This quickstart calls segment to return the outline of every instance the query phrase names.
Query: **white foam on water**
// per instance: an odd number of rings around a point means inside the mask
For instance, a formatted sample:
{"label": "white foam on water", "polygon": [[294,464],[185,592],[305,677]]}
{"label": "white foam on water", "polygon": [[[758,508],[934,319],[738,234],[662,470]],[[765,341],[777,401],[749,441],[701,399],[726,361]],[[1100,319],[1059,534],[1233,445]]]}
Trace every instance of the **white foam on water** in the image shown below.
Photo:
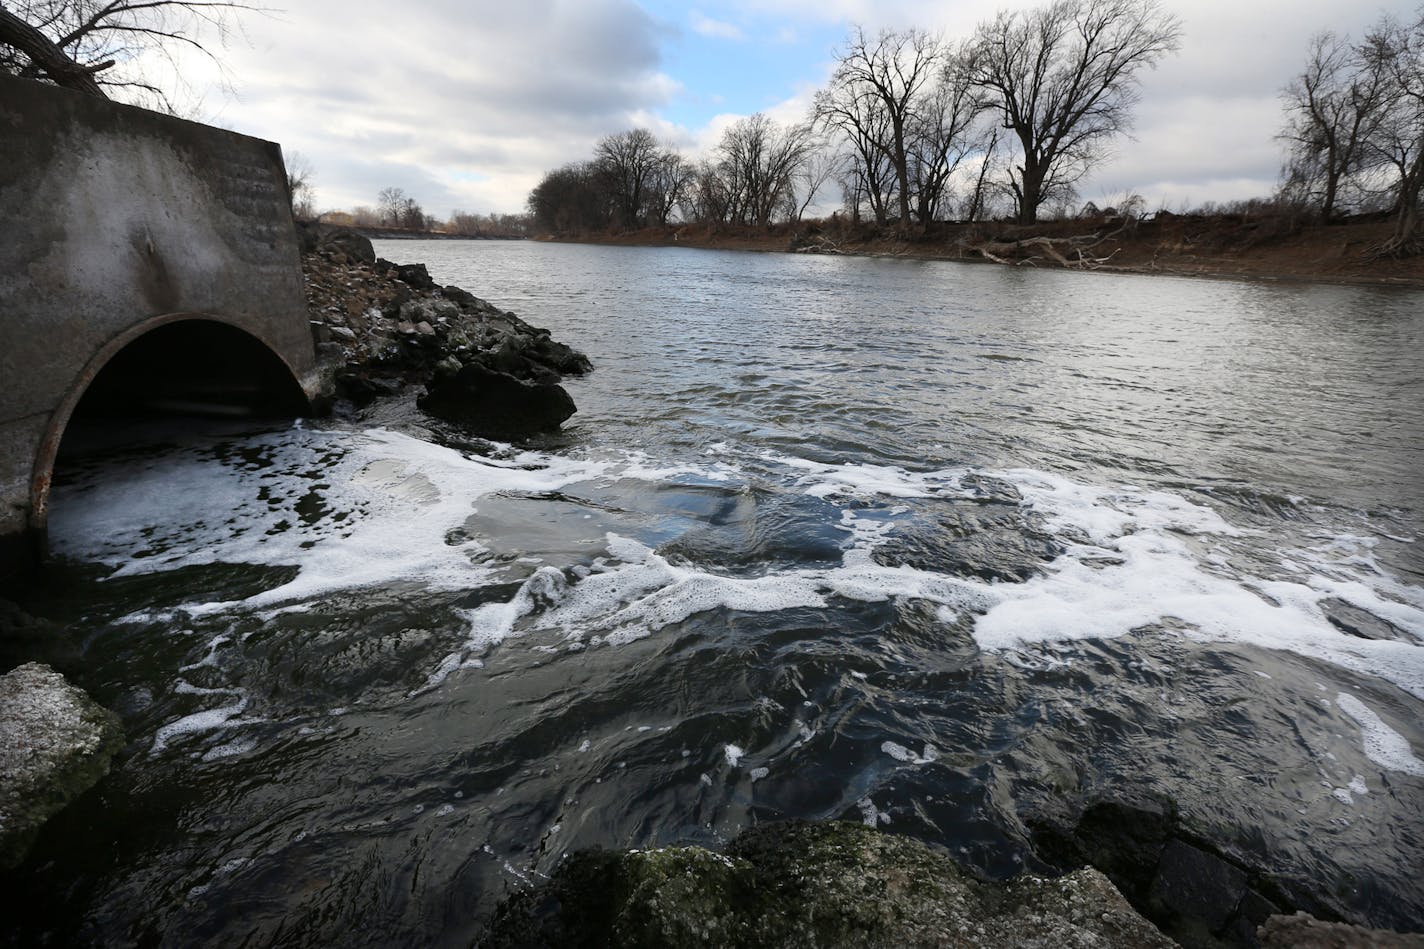
{"label": "white foam on water", "polygon": [[[896,595],[936,601],[945,622],[954,619],[956,605],[975,614],[973,636],[982,649],[1004,651],[1084,639],[1115,638],[1170,619],[1196,640],[1236,642],[1301,654],[1390,682],[1424,699],[1424,647],[1411,642],[1361,639],[1332,626],[1320,602],[1334,596],[1394,624],[1424,643],[1424,589],[1402,583],[1379,567],[1370,550],[1376,539],[1343,533],[1307,550],[1280,551],[1281,561],[1294,560],[1303,568],[1297,582],[1241,575],[1226,566],[1226,558],[1202,554],[1188,541],[1226,543],[1249,535],[1210,508],[1169,492],[1082,483],[1057,474],[1021,468],[979,472],[1010,483],[1022,497],[1021,505],[1067,548],[1044,572],[1022,583],[988,583],[938,578],[905,568],[894,574],[873,566],[872,548],[895,528],[882,521],[873,532],[861,530],[845,569],[822,578],[832,592],[866,601]],[[781,458],[790,468],[811,472],[796,482],[809,495],[818,497],[891,498],[973,497],[963,481],[967,468],[916,473],[897,468],[851,464],[835,465]]]}
{"label": "white foam on water", "polygon": [[203,753],[201,760],[207,762],[246,754],[258,747],[255,739],[242,739],[216,746]]}
{"label": "white foam on water", "polygon": [[986,475],[1003,479],[1014,485],[1027,505],[1042,517],[1047,528],[1057,534],[1080,535],[1093,544],[1108,544],[1130,533],[1171,531],[1188,534],[1207,534],[1225,537],[1240,537],[1243,532],[1229,524],[1212,509],[1167,492],[1142,490],[1129,486],[1105,487],[1074,481],[1062,475],[1028,469],[1011,469],[1000,471],[986,471]]}
{"label": "white foam on water", "polygon": [[[546,492],[605,475],[619,466],[616,460],[574,459],[520,452],[508,458],[476,458],[393,431],[327,432],[296,429],[248,438],[241,446],[262,453],[269,464],[260,468],[241,457],[194,450],[167,455],[146,464],[121,469],[117,475],[67,496],[55,512],[54,536],[57,551],[73,558],[113,564],[119,577],[214,562],[301,566],[292,581],[244,601],[244,607],[264,607],[303,602],[324,593],[389,583],[394,578],[419,581],[433,589],[467,589],[483,572],[474,562],[486,550],[475,541],[451,545],[445,537],[473,512],[475,499],[494,492]],[[297,503],[317,484],[326,515],[310,523],[303,520]],[[228,604],[210,604],[209,610],[228,608]]]}
{"label": "white foam on water", "polygon": [[898,761],[906,764],[919,765],[927,764],[938,760],[939,756],[938,750],[932,745],[926,744],[922,754],[917,755],[905,746],[888,740],[881,743],[881,751]]}
{"label": "white foam on water", "polygon": [[1384,769],[1424,778],[1424,762],[1414,755],[1412,748],[1405,738],[1383,721],[1379,715],[1353,695],[1342,692],[1336,696],[1336,704],[1360,726],[1365,756]]}
{"label": "white foam on water", "polygon": [[957,495],[962,492],[960,480],[968,470],[956,469],[916,474],[899,467],[853,463],[843,464],[826,464],[765,451],[762,457],[808,473],[797,482],[811,496],[827,498],[838,495],[855,496],[884,496],[904,498],[928,498],[948,493]]}
{"label": "white foam on water", "polygon": [[[1020,469],[985,473],[1013,484],[1023,499],[1020,506],[1059,539],[1066,551],[1039,574],[1022,583],[992,582],[876,563],[873,552],[892,537],[906,511],[842,510],[838,526],[847,534],[840,565],[827,568],[771,569],[762,576],[725,576],[696,564],[675,563],[634,539],[607,534],[606,552],[585,575],[570,578],[553,566],[540,569],[508,603],[487,604],[473,613],[465,656],[527,629],[560,630],[570,641],[609,645],[629,644],[699,613],[720,609],[749,612],[826,607],[834,596],[871,603],[906,598],[930,601],[944,622],[971,615],[976,644],[1009,655],[1075,640],[1113,638],[1168,621],[1193,640],[1240,643],[1295,652],[1393,683],[1424,698],[1424,648],[1409,642],[1364,639],[1344,634],[1331,624],[1320,603],[1329,596],[1345,600],[1424,638],[1424,592],[1390,578],[1354,546],[1348,556],[1332,545],[1330,571],[1306,572],[1289,581],[1234,574],[1222,561],[1208,562],[1193,545],[1240,538],[1245,534],[1211,509],[1166,492],[1080,484],[1058,475]],[[807,494],[826,498],[838,493],[898,498],[948,496],[963,489],[960,470],[916,474],[893,468],[801,462],[789,466],[815,475],[798,483]],[[1297,559],[1309,564],[1311,551],[1296,551]]]}
{"label": "white foam on water", "polygon": [[469,613],[469,639],[441,662],[426,686],[433,687],[477,653],[511,636],[534,630],[560,631],[567,639],[611,646],[626,645],[700,613],[718,609],[764,613],[789,609],[826,607],[831,596],[878,603],[899,596],[927,599],[956,610],[981,607],[994,600],[982,586],[905,566],[889,567],[875,563],[869,554],[893,526],[844,512],[840,527],[849,535],[841,567],[785,570],[756,577],[726,576],[690,565],[675,564],[637,540],[610,533],[606,536],[607,557],[596,560],[590,572],[572,583],[562,571],[547,566],[530,577],[508,602],[485,604]]}
{"label": "white foam on water", "polygon": [[238,700],[235,704],[193,713],[160,727],[155,734],[150,750],[150,754],[157,754],[165,750],[170,742],[178,737],[202,732],[212,731],[235,724],[235,719],[249,706],[249,699],[244,695],[240,695]]}
{"label": "white foam on water", "polygon": [[689,476],[714,482],[728,482],[741,475],[743,469],[729,462],[716,462],[709,465],[685,464],[665,465],[651,461],[644,452],[628,452],[618,465],[618,476],[650,482],[666,482],[676,477]]}

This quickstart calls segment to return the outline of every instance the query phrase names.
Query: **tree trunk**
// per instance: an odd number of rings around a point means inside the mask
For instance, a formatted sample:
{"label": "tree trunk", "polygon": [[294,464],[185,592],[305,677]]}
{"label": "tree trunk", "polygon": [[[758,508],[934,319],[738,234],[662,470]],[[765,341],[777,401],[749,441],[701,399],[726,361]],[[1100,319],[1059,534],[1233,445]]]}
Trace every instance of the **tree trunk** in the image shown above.
{"label": "tree trunk", "polygon": [[1378,256],[1405,257],[1424,252],[1424,243],[1419,236],[1419,208],[1421,192],[1424,188],[1424,149],[1421,149],[1401,182],[1398,197],[1398,215],[1393,233],[1380,248]]}
{"label": "tree trunk", "polygon": [[1334,213],[1334,207],[1337,195],[1340,174],[1337,169],[1336,150],[1332,145],[1327,151],[1326,160],[1326,173],[1325,192],[1322,204],[1322,222],[1328,224]]}
{"label": "tree trunk", "polygon": [[0,42],[13,47],[26,55],[37,68],[58,85],[107,98],[92,73],[113,65],[112,61],[93,67],[80,66],[38,30],[0,5]]}
{"label": "tree trunk", "polygon": [[1018,224],[1032,224],[1037,222],[1038,209],[1043,200],[1042,191],[1043,179],[1047,170],[1046,165],[1035,161],[1026,154],[1024,164],[1019,167],[1021,182],[1019,193]]}

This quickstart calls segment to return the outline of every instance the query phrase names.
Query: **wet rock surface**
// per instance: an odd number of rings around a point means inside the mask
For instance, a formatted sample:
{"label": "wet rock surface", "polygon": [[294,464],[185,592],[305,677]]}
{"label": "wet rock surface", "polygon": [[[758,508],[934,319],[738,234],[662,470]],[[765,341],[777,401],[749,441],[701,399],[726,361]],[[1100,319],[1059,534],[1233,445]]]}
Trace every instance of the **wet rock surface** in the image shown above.
{"label": "wet rock surface", "polygon": [[1424,949],[1424,934],[1406,934],[1339,923],[1321,922],[1301,912],[1291,916],[1278,915],[1270,917],[1256,932],[1263,949]]}
{"label": "wet rock surface", "polygon": [[1189,949],[1271,946],[1365,947],[1424,946],[1424,935],[1401,936],[1388,930],[1324,922],[1302,910],[1329,918],[1340,910],[1322,898],[1321,888],[1314,881],[1285,878],[1256,865],[1242,854],[1228,854],[1209,841],[1190,832],[1173,801],[1129,792],[1096,800],[1075,817],[1030,821],[1036,851],[1050,864],[1062,868],[1089,865],[1103,871],[1133,905],[1177,943]]}
{"label": "wet rock surface", "polygon": [[64,627],[51,620],[31,615],[12,601],[0,598],[0,673],[6,672],[28,661],[40,661],[63,672],[70,672],[78,667],[80,660],[79,650]]}
{"label": "wet rock surface", "polygon": [[427,395],[418,400],[419,408],[431,414],[458,423],[490,438],[517,438],[532,432],[554,431],[577,410],[574,402],[563,387],[553,383],[528,382],[506,373],[490,369],[478,363],[471,363],[461,367],[451,378],[439,380]]}
{"label": "wet rock surface", "polygon": [[38,663],[27,663],[0,677],[0,868],[7,869],[20,865],[44,822],[106,775],[111,760],[123,741],[118,719],[50,668]]}
{"label": "wet rock surface", "polygon": [[334,398],[358,408],[410,386],[425,387],[421,409],[487,438],[514,439],[555,429],[575,411],[572,399],[559,384],[565,375],[579,375],[592,370],[588,358],[537,328],[456,286],[439,287],[422,264],[397,264],[376,257],[368,239],[349,231],[303,230],[303,269],[313,337]]}
{"label": "wet rock surface", "polygon": [[570,856],[546,884],[514,896],[499,908],[483,943],[492,946],[837,946],[1058,947],[1170,947],[1174,944],[1138,915],[1100,872],[1085,869],[1053,880],[1025,875],[1000,885],[976,880],[946,856],[918,842],[847,822],[763,824],[741,834],[724,855],[696,847],[621,852],[587,851]]}

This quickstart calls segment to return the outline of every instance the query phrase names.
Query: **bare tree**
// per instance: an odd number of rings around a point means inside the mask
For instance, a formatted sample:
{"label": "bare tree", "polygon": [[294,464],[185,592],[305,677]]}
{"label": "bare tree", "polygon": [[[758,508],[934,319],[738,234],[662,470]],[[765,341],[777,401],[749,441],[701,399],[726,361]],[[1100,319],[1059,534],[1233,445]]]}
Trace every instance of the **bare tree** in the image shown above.
{"label": "bare tree", "polygon": [[380,224],[386,226],[423,230],[430,224],[420,204],[398,187],[387,187],[379,192],[378,197]]}
{"label": "bare tree", "polygon": [[910,133],[907,137],[910,175],[918,221],[927,223],[938,218],[952,179],[961,165],[971,153],[987,151],[990,136],[981,127],[976,131],[977,120],[984,110],[962,55],[945,54],[939,78],[912,115]]}
{"label": "bare tree", "polygon": [[805,160],[797,171],[794,192],[797,203],[792,210],[791,219],[799,222],[826,182],[843,173],[846,157],[842,153],[826,148],[823,142],[809,150]]}
{"label": "bare tree", "polygon": [[661,159],[661,152],[654,137],[648,130],[639,128],[606,137],[598,143],[595,152],[594,164],[607,178],[619,225],[632,228],[646,222],[648,187]]}
{"label": "bare tree", "polygon": [[989,94],[1005,128],[1015,133],[1021,149],[1020,162],[1013,170],[1010,180],[1020,223],[1033,223],[1042,204],[1065,197],[1100,156],[1109,139],[1127,130],[1136,100],[1136,73],[1179,47],[1179,19],[1162,11],[1156,0],[1055,0],[1047,5],[1027,12],[1003,12],[976,30],[968,65],[975,83]]}
{"label": "bare tree", "polygon": [[660,150],[650,169],[646,191],[646,216],[650,222],[662,226],[667,225],[673,211],[682,202],[685,192],[693,178],[695,170],[675,149]]}
{"label": "bare tree", "polygon": [[1384,57],[1365,57],[1346,40],[1329,31],[1313,37],[1307,66],[1283,91],[1288,122],[1281,136],[1290,143],[1287,171],[1288,184],[1318,196],[1322,218],[1328,221],[1335,212],[1342,184],[1361,169],[1367,156],[1367,143],[1381,119],[1388,85]]}
{"label": "bare tree", "polygon": [[[263,8],[235,0],[11,0],[0,7],[0,71],[28,78],[43,80],[94,94],[107,95],[175,112],[173,89],[160,86],[144,68],[154,55],[171,63],[180,50],[198,51],[222,67],[212,45],[224,46],[237,24],[237,14]],[[182,82],[175,69],[175,81]]]}
{"label": "bare tree", "polygon": [[531,192],[527,200],[528,211],[536,226],[549,233],[569,234],[593,231],[608,227],[610,219],[610,208],[606,193],[602,186],[601,176],[590,161],[565,166],[546,173],[541,181]]}
{"label": "bare tree", "polygon": [[378,194],[378,205],[381,223],[390,226],[399,226],[408,201],[410,200],[402,188],[392,186],[382,189]]}
{"label": "bare tree", "polygon": [[[848,148],[847,159],[839,178],[848,211],[854,221],[860,222],[863,206],[868,205],[876,224],[882,226],[888,223],[890,206],[895,203],[897,191],[895,170],[880,144],[888,139],[888,119],[868,98],[854,101],[855,111],[846,111],[838,124]],[[817,110],[821,120],[825,121],[826,113]]]}
{"label": "bare tree", "polygon": [[1424,8],[1420,9],[1415,21],[1409,25],[1387,17],[1367,35],[1361,51],[1370,68],[1378,68],[1386,78],[1385,103],[1374,148],[1398,170],[1395,201],[1396,221],[1394,231],[1379,250],[1384,256],[1406,256],[1424,252],[1424,243],[1420,237],[1420,203],[1424,188]]}
{"label": "bare tree", "polygon": [[922,30],[883,30],[872,39],[858,26],[840,56],[827,88],[816,96],[815,113],[820,122],[839,129],[881,154],[895,171],[901,225],[909,224],[911,212],[911,191],[910,152],[917,106],[924,91],[933,83],[941,57],[941,45],[936,37]]}
{"label": "bare tree", "polygon": [[294,218],[300,221],[310,221],[316,218],[315,208],[314,169],[309,159],[300,152],[294,151],[284,159],[289,197]]}
{"label": "bare tree", "polygon": [[983,144],[978,171],[975,177],[975,183],[965,204],[964,218],[971,223],[981,220],[991,197],[990,173],[1000,155],[1000,127],[991,127],[988,131],[988,138]]}
{"label": "bare tree", "polygon": [[722,219],[731,223],[761,226],[769,225],[779,209],[795,208],[795,181],[813,148],[813,135],[809,125],[780,126],[760,112],[737,121],[726,130],[718,147],[717,173],[722,178],[726,202]]}

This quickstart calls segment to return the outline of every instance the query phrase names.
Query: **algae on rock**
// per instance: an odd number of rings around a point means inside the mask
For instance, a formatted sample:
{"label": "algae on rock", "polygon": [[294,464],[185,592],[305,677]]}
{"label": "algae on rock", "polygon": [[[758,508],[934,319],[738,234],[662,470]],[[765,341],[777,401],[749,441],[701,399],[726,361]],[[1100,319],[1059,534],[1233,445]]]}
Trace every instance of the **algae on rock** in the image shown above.
{"label": "algae on rock", "polygon": [[514,895],[497,910],[483,944],[494,946],[828,946],[1069,947],[1168,949],[1175,945],[1135,912],[1103,875],[1088,868],[1051,881],[1027,876],[1000,885],[974,879],[947,856],[916,841],[845,822],[794,822],[756,827],[738,836],[725,855],[694,847],[622,852],[586,851],[570,855],[545,885]]}

